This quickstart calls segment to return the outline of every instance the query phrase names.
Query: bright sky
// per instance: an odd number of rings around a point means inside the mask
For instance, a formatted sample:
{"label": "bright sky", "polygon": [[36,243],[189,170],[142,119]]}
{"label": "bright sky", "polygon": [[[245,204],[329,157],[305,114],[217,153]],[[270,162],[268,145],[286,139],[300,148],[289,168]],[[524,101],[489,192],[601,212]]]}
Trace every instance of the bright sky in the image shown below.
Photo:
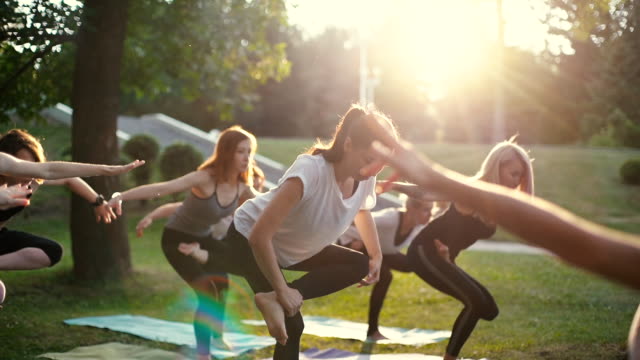
{"label": "bright sky", "polygon": [[[309,35],[319,34],[328,26],[357,30],[365,34],[373,32],[390,17],[400,17],[403,36],[389,46],[389,52],[406,51],[402,56],[412,59],[410,63],[417,68],[405,70],[414,72],[417,78],[433,83],[449,81],[455,77],[464,77],[487,68],[490,64],[489,48],[497,42],[497,11],[496,2],[492,0],[288,0],[289,22],[300,27]],[[550,11],[543,0],[503,0],[504,36],[506,46],[515,46],[537,53],[547,48],[554,53],[573,53],[568,39],[548,33],[548,26],[539,21]]]}

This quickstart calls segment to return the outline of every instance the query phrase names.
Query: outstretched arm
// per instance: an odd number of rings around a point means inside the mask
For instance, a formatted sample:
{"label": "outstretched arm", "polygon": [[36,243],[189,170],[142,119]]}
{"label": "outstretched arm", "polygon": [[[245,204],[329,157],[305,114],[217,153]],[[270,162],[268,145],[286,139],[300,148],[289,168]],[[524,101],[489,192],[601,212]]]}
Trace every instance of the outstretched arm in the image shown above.
{"label": "outstretched arm", "polygon": [[137,160],[125,165],[106,165],[82,163],[57,161],[39,163],[37,162],[24,161],[5,153],[0,153],[0,174],[19,177],[30,177],[44,179],[57,179],[73,177],[108,176],[118,175],[132,170],[144,164],[144,160]]}
{"label": "outstretched arm", "polygon": [[84,199],[92,205],[97,222],[103,221],[104,223],[109,224],[117,218],[111,207],[109,207],[107,201],[82,179],[77,177],[69,178],[55,180],[49,180],[45,181],[44,185],[63,185],[69,188],[74,193]]}
{"label": "outstretched arm", "polygon": [[360,210],[354,219],[355,225],[369,255],[369,273],[365,278],[361,280],[359,286],[371,285],[379,280],[380,268],[382,261],[382,253],[380,247],[378,235],[375,222],[371,213],[369,210]]}
{"label": "outstretched arm", "polygon": [[152,199],[171,194],[185,191],[193,187],[196,187],[205,182],[210,181],[210,176],[208,172],[203,170],[191,172],[179,178],[168,181],[139,186],[120,193],[114,193],[109,201],[109,206],[115,209],[117,214],[120,215],[122,211],[122,202],[129,200],[141,200]]}
{"label": "outstretched arm", "polygon": [[[432,162],[413,150],[409,145],[401,143],[388,134],[385,127],[371,120],[368,124],[384,144],[374,144],[374,151],[404,177],[422,187],[443,194],[452,200],[473,208],[484,216],[493,219],[501,226],[525,240],[535,245],[549,250],[567,262],[573,265],[622,283],[640,290],[640,278],[637,274],[640,261],[640,237],[606,228],[583,219],[562,208],[547,201],[513,190],[480,181],[471,181],[466,177]],[[363,173],[369,173],[371,169],[363,169]]]}
{"label": "outstretched arm", "polygon": [[144,216],[138,223],[136,227],[136,232],[138,237],[141,237],[143,235],[143,231],[152,224],[154,220],[170,217],[182,204],[182,202],[175,202],[171,203],[165,204],[156,208],[152,211]]}
{"label": "outstretched arm", "polygon": [[412,198],[419,199],[423,201],[444,201],[448,200],[444,195],[425,189],[415,184],[410,183],[406,182],[388,181],[377,182],[376,191],[378,194],[389,191],[396,191],[403,193]]}

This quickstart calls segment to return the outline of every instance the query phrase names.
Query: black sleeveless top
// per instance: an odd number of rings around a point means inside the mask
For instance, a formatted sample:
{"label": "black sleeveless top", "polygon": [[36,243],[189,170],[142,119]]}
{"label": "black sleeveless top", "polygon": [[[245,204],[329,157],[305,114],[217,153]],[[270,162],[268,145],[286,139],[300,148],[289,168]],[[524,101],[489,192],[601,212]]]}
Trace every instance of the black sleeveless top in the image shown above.
{"label": "black sleeveless top", "polygon": [[496,229],[495,225],[489,225],[471,214],[465,215],[459,212],[452,203],[447,210],[440,216],[431,221],[414,240],[413,245],[438,239],[444,244],[448,246],[451,260],[453,261],[461,251],[467,248],[480,239],[485,239],[489,238],[495,233]]}

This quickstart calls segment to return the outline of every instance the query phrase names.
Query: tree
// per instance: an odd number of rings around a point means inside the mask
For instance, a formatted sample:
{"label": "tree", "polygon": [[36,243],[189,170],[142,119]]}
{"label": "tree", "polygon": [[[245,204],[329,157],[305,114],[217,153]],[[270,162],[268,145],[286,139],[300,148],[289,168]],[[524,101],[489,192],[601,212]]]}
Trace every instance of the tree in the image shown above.
{"label": "tree", "polygon": [[[3,76],[0,91],[0,113],[4,121],[10,111],[25,119],[35,118],[43,107],[69,99],[74,109],[72,133],[72,158],[76,161],[103,163],[118,163],[118,150],[115,134],[122,93],[129,103],[169,95],[187,99],[208,98],[210,108],[223,118],[230,118],[233,107],[249,105],[254,99],[255,87],[269,79],[286,75],[288,68],[283,45],[268,42],[264,31],[271,22],[286,26],[284,1],[172,0],[87,0],[79,7],[72,7],[63,2],[56,4],[41,0],[25,3],[11,0],[0,6],[0,66]],[[108,226],[95,224],[88,204],[73,196],[71,226],[74,273],[80,278],[96,280],[125,276],[131,268],[126,229],[122,220]],[[119,178],[93,178],[88,181],[99,193],[108,194],[119,189]]]}

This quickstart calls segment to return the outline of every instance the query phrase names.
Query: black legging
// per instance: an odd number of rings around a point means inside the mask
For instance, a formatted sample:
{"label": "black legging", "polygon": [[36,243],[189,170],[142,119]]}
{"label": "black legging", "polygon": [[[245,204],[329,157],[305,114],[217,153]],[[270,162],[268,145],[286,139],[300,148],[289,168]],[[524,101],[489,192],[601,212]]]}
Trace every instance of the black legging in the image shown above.
{"label": "black legging", "polygon": [[36,248],[42,250],[47,257],[49,258],[50,262],[49,266],[53,266],[59,262],[62,256],[63,250],[61,245],[52,240],[24,232],[10,230],[6,228],[2,228],[0,231],[0,255],[3,255],[16,252],[26,248]]}
{"label": "black legging", "polygon": [[[306,274],[288,284],[288,286],[299,291],[304,300],[324,296],[338,291],[358,282],[368,274],[368,257],[359,252],[333,244],[328,246],[312,257],[284,269],[298,271],[306,271]],[[273,289],[256,262],[251,248],[246,238],[236,230],[232,223],[224,242],[226,246],[221,252],[209,253],[209,258],[205,268],[212,271],[233,273],[244,277],[248,282],[254,293],[271,292]],[[285,322],[288,339],[286,345],[276,344],[273,360],[286,360],[299,359],[299,345],[304,326],[302,316],[299,312],[291,317],[285,317]]]}
{"label": "black legging", "polygon": [[379,315],[382,309],[383,303],[393,278],[391,269],[403,272],[412,272],[407,256],[399,252],[395,254],[387,254],[383,256],[379,280],[373,287],[371,292],[369,305],[368,326],[367,336],[370,336],[379,330],[378,327]]}
{"label": "black legging", "polygon": [[222,338],[225,309],[225,301],[224,292],[228,287],[228,275],[223,272],[207,272],[194,258],[185,255],[178,251],[178,247],[181,242],[188,243],[199,242],[202,248],[207,250],[211,253],[218,253],[222,251],[223,243],[210,237],[199,237],[164,227],[162,239],[162,249],[167,259],[179,276],[189,284],[195,291],[198,301],[193,323],[196,340],[196,351],[202,355],[210,355],[211,338],[218,339]]}
{"label": "black legging", "polygon": [[486,288],[457,266],[444,260],[439,254],[432,239],[428,238],[423,238],[419,235],[409,248],[407,256],[411,266],[418,276],[435,288],[442,292],[454,297],[464,304],[464,308],[457,318],[452,330],[452,334],[447,347],[447,353],[457,357],[462,347],[470,335],[479,319],[492,320],[498,315],[499,311],[494,299]]}

